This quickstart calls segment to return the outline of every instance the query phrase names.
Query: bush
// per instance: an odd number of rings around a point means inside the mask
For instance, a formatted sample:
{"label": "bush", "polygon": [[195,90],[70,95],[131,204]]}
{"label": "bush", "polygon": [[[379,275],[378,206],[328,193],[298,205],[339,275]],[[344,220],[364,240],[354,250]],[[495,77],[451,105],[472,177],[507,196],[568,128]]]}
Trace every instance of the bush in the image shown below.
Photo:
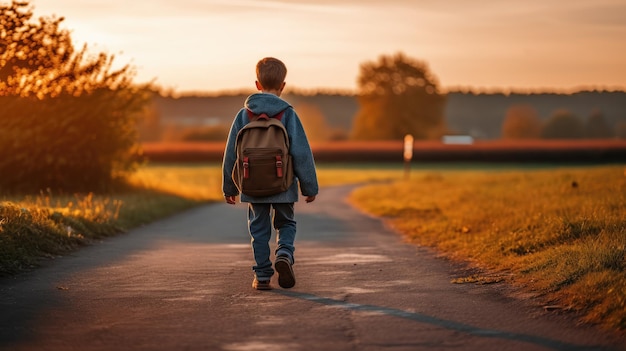
{"label": "bush", "polygon": [[118,178],[134,169],[138,153],[136,119],[147,102],[147,87],[138,87],[132,84],[133,72],[128,65],[116,71],[112,69],[113,57],[102,53],[90,57],[85,46],[77,52],[73,47],[68,31],[59,29],[62,18],[41,18],[38,23],[31,21],[32,11],[27,2],[13,2],[9,5],[0,5],[0,67],[0,175],[0,191],[29,192],[47,189],[66,191],[97,191],[109,189]]}
{"label": "bush", "polygon": [[592,139],[604,139],[613,137],[613,133],[606,120],[603,113],[599,110],[595,110],[589,117],[586,122],[586,137]]}
{"label": "bush", "polygon": [[626,139],[626,121],[625,120],[617,122],[615,129],[615,133],[617,138],[620,139]]}
{"label": "bush", "polygon": [[577,116],[566,110],[559,110],[555,112],[545,124],[541,133],[542,138],[547,139],[581,139],[585,137],[585,132],[583,123]]}
{"label": "bush", "polygon": [[136,135],[134,120],[129,110],[133,104],[138,104],[133,92],[104,90],[77,97],[67,95],[41,100],[34,98],[0,97],[0,190],[6,190],[31,192],[49,188],[54,190],[73,191],[106,190],[121,176],[134,169],[138,147],[135,143]]}
{"label": "bush", "polygon": [[502,137],[505,139],[536,139],[539,137],[541,130],[541,124],[536,110],[531,105],[512,105],[507,111],[502,127]]}

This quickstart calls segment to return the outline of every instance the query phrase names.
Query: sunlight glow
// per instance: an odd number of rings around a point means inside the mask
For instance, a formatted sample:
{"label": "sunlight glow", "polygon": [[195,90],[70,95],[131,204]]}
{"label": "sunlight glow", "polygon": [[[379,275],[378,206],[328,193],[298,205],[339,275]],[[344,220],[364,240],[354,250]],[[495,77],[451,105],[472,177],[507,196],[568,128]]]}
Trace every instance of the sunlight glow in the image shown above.
{"label": "sunlight glow", "polygon": [[355,89],[360,63],[377,59],[380,54],[392,54],[399,51],[426,62],[444,87],[543,89],[571,89],[582,87],[626,88],[626,47],[622,44],[626,33],[626,2],[619,0],[574,0],[569,2],[530,0],[526,2],[490,0],[472,1],[453,0],[442,2],[419,0],[358,1],[354,0],[296,0],[180,0],[139,0],[131,2],[116,0],[31,0],[37,16],[57,14],[66,18],[65,26],[71,30],[77,43],[88,43],[92,49],[116,54],[118,64],[131,63],[138,68],[138,81],[156,80],[157,84],[180,91],[212,91],[253,87],[255,62],[263,56],[278,56],[289,66],[288,85],[302,88],[324,88]]}

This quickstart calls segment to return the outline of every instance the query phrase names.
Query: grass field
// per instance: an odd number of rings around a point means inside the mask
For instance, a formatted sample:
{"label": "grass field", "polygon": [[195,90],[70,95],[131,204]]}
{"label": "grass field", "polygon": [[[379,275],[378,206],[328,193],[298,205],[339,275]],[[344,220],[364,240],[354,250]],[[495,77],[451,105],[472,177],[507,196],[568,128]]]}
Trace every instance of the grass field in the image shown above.
{"label": "grass field", "polygon": [[[623,332],[626,328],[626,176],[624,166],[583,167],[556,167],[548,165],[483,165],[473,164],[414,164],[408,181],[401,164],[379,164],[319,165],[318,176],[322,187],[345,184],[363,184],[350,197],[357,207],[383,218],[414,242],[433,247],[451,258],[470,262],[487,272],[458,279],[457,283],[490,283],[504,280],[518,285],[541,300],[560,309],[579,311],[585,321],[598,323]],[[221,201],[221,170],[218,164],[149,165],[139,170],[130,181],[135,190],[109,196],[92,194],[65,196],[43,194],[27,197],[0,198],[0,275],[13,274],[37,265],[41,258],[64,254],[90,242],[205,202]]]}
{"label": "grass field", "polygon": [[626,331],[626,175],[624,166],[578,168],[521,170],[427,171],[416,174],[413,180],[366,186],[356,190],[351,196],[351,201],[365,211],[385,218],[389,223],[413,242],[432,247],[452,258],[471,262],[486,273],[462,278],[455,282],[491,283],[504,280],[516,284],[554,308],[577,311],[584,321],[599,323],[611,329]]}

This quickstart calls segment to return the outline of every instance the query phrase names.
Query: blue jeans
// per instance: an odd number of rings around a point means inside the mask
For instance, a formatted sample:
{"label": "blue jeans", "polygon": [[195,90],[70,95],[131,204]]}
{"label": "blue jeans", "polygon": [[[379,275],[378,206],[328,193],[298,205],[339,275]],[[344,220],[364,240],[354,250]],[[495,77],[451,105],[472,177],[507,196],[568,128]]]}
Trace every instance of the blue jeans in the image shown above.
{"label": "blue jeans", "polygon": [[273,227],[276,231],[277,248],[275,254],[276,256],[285,255],[289,257],[291,263],[294,264],[294,243],[296,232],[296,222],[294,218],[294,203],[278,203],[274,204],[266,203],[249,203],[248,208],[248,225],[254,257],[256,265],[252,267],[258,280],[268,280],[273,276],[274,272],[270,258],[270,247],[269,243]]}

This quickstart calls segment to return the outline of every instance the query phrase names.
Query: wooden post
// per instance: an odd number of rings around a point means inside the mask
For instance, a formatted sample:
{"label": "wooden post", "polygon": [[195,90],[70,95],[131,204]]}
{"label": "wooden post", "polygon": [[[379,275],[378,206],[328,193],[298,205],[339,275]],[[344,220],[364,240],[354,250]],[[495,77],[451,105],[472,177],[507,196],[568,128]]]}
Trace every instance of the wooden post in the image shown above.
{"label": "wooden post", "polygon": [[414,139],[412,135],[408,134],[404,137],[404,150],[403,154],[404,162],[404,174],[405,180],[408,180],[410,177],[411,159],[412,161],[413,153]]}

